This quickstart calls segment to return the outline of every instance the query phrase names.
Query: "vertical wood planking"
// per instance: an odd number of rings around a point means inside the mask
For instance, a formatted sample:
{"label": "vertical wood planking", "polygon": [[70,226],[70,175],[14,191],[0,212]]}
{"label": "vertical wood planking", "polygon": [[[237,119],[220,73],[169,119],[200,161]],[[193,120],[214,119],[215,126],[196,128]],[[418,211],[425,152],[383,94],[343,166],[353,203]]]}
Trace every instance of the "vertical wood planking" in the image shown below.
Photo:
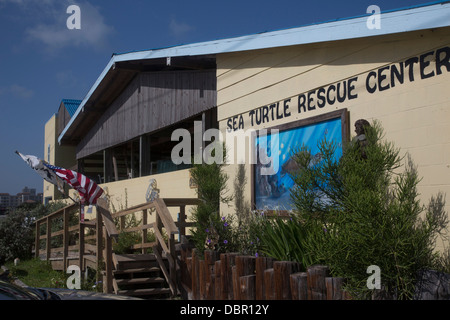
{"label": "vertical wood planking", "polygon": [[219,256],[218,252],[211,250],[207,250],[204,255],[205,259],[205,278],[206,282],[205,287],[205,299],[210,300],[215,299],[215,282],[216,278],[215,263],[217,259],[218,261]]}
{"label": "vertical wood planking", "polygon": [[328,277],[329,272],[329,268],[327,266],[320,265],[316,265],[308,267],[307,271],[308,293],[308,300],[326,300],[327,296],[327,291],[326,287],[325,278]]}
{"label": "vertical wood planking", "polygon": [[256,260],[255,270],[256,274],[256,282],[255,286],[256,294],[256,299],[259,300],[264,300],[266,299],[265,292],[264,271],[265,270],[273,267],[273,263],[274,259],[273,258],[261,257],[257,257]]}
{"label": "vertical wood planking", "polygon": [[77,146],[77,159],[81,158],[96,152],[130,140],[144,134],[149,133],[193,116],[216,106],[217,102],[215,89],[216,83],[215,70],[205,70],[201,71],[177,71],[155,72],[143,72],[136,76],[130,83],[106,109],[100,119],[95,123]]}
{"label": "vertical wood planking", "polygon": [[345,295],[343,290],[344,280],[343,278],[337,277],[326,277],[325,279],[327,294],[327,300],[343,300],[345,299]]}
{"label": "vertical wood planking", "polygon": [[269,268],[264,271],[264,278],[265,296],[266,300],[274,300],[276,299],[275,290],[274,269],[273,268]]}
{"label": "vertical wood planking", "polygon": [[235,257],[239,254],[235,253],[225,253],[220,255],[221,265],[221,273],[220,275],[222,292],[221,297],[222,300],[233,300],[233,289],[232,272],[232,268],[235,263]]}
{"label": "vertical wood planking", "polygon": [[316,265],[308,267],[306,272],[300,272],[300,263],[289,261],[277,261],[272,258],[266,258],[250,256],[243,256],[236,253],[223,253],[219,256],[217,252],[209,250],[204,251],[204,259],[200,259],[194,248],[192,257],[183,258],[187,256],[182,254],[182,259],[186,260],[185,266],[191,271],[192,285],[187,295],[190,300],[202,300],[206,299],[225,300],[343,300],[350,299],[349,295],[343,288],[346,279],[334,277],[329,277],[329,267],[321,265]]}
{"label": "vertical wood planking", "polygon": [[215,300],[222,300],[222,292],[221,283],[222,285],[221,278],[221,260],[217,260],[216,262],[215,260],[215,267],[214,265],[215,271]]}
{"label": "vertical wood planking", "polygon": [[290,285],[292,297],[293,300],[307,300],[308,298],[307,276],[307,272],[298,272],[300,273],[295,273],[290,275]]}
{"label": "vertical wood planking", "polygon": [[292,296],[290,286],[290,274],[298,272],[300,268],[300,264],[296,262],[284,261],[275,261],[273,264],[274,273],[275,289],[275,298],[278,300],[291,300]]}
{"label": "vertical wood planking", "polygon": [[239,290],[240,288],[239,296],[241,300],[255,300],[256,296],[256,275],[247,275],[239,278]]}
{"label": "vertical wood planking", "polygon": [[[242,298],[241,295],[240,278],[244,276],[251,275],[255,275],[255,271],[256,257],[252,256],[236,256],[235,261],[236,272],[236,276],[234,284],[234,300],[238,300]],[[255,293],[249,294],[245,293],[246,295],[255,297]],[[254,290],[256,286],[252,286],[250,289]]]}

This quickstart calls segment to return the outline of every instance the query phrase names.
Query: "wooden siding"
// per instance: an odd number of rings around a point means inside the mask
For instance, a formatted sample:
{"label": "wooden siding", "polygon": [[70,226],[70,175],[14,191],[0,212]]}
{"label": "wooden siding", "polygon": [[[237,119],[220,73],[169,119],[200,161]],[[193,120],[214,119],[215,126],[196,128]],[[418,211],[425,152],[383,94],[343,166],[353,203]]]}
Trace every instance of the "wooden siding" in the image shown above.
{"label": "wooden siding", "polygon": [[69,113],[64,105],[64,103],[61,103],[59,108],[58,111],[58,119],[57,132],[57,136],[59,136],[65,127],[69,122],[71,117]]}
{"label": "wooden siding", "polygon": [[77,146],[77,160],[99,151],[165,127],[183,120],[216,106],[216,78],[215,69],[207,71],[180,71],[140,73],[131,81],[129,85],[107,109],[96,124],[89,131]]}

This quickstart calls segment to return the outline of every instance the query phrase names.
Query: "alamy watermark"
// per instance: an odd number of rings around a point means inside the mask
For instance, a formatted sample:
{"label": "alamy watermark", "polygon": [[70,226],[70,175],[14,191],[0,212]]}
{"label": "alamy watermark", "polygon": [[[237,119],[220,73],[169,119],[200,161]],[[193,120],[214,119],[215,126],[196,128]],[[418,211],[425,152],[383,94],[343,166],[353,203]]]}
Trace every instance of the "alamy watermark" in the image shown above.
{"label": "alamy watermark", "polygon": [[69,30],[77,29],[81,29],[81,10],[79,6],[77,5],[71,5],[67,7],[66,13],[71,15],[67,18],[66,23],[66,25]]}
{"label": "alamy watermark", "polygon": [[366,23],[367,28],[371,30],[376,29],[381,29],[381,11],[379,6],[375,5],[371,5],[367,8],[366,13],[371,13],[372,15],[367,18]]}
{"label": "alamy watermark", "polygon": [[368,289],[381,289],[381,270],[379,266],[375,265],[371,265],[367,268],[366,273],[371,274],[368,278],[366,284]]}
{"label": "alamy watermark", "polygon": [[69,265],[67,269],[67,274],[71,274],[68,278],[66,282],[66,285],[68,289],[81,289],[81,274],[80,267],[76,265]]}
{"label": "alamy watermark", "polygon": [[[194,121],[194,136],[186,129],[181,128],[174,130],[171,136],[171,141],[180,141],[171,151],[171,159],[174,164],[199,164],[203,163],[210,164],[214,163],[221,164],[245,163],[245,158],[249,159],[249,164],[257,164],[261,165],[261,175],[272,175],[277,173],[279,169],[279,141],[278,136],[280,132],[276,129],[271,129],[269,139],[269,130],[261,128],[258,132],[254,129],[231,131],[226,131],[225,135],[218,129],[213,128],[202,132],[202,121]],[[250,147],[255,139],[259,142],[256,148]],[[223,148],[225,143],[226,157],[224,157]],[[211,142],[203,148],[203,142]],[[194,149],[192,153],[192,144]]]}

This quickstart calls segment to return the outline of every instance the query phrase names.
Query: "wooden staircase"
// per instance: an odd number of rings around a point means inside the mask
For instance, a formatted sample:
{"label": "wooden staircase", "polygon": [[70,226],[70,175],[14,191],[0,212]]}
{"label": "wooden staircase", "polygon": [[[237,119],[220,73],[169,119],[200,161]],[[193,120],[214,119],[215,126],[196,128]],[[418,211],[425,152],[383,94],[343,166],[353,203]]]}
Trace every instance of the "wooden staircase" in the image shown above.
{"label": "wooden staircase", "polygon": [[[113,261],[114,265],[113,276],[113,289],[116,294],[150,299],[161,298],[166,298],[170,296],[171,291],[163,275],[155,254],[113,254]],[[163,258],[164,263],[168,265],[167,259]]]}
{"label": "wooden staircase", "polygon": [[[176,235],[181,239],[185,238],[186,229],[193,224],[186,221],[185,206],[198,205],[200,199],[180,198],[174,198],[164,199],[160,198],[111,214],[108,203],[105,199],[100,198],[97,202],[96,219],[81,221],[75,225],[70,225],[71,217],[81,214],[80,204],[75,203],[65,207],[35,221],[35,257],[51,261],[55,269],[66,270],[69,265],[76,264],[84,272],[87,267],[97,270],[97,275],[102,275],[103,287],[103,292],[148,298],[173,297],[183,293],[184,289],[178,286],[180,267],[179,251],[177,249]],[[119,231],[115,224],[115,219],[119,220],[121,232],[140,232],[142,242],[131,246],[136,250],[141,250],[142,254],[134,255],[115,254],[113,250],[113,240],[118,241]],[[125,229],[125,216],[142,214],[142,225]],[[62,247],[52,248],[52,238],[62,236]],[[168,207],[179,208],[177,222],[174,221]],[[57,222],[62,228],[56,231],[52,230],[53,219],[62,219]],[[149,210],[155,211],[154,222],[148,223]],[[150,228],[156,239],[151,242],[147,238],[147,232]],[[74,237],[74,233],[78,235],[77,244],[70,243]],[[144,254],[148,248],[152,248],[153,254]],[[42,240],[45,240],[45,249],[40,249]],[[41,229],[45,229],[46,233],[41,235]]]}

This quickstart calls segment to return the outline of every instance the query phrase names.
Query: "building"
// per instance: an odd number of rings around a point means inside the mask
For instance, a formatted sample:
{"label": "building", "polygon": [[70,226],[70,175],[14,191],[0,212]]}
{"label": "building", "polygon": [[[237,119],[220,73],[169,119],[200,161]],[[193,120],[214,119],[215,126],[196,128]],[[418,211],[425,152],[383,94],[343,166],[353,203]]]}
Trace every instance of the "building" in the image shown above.
{"label": "building", "polygon": [[9,207],[16,206],[16,204],[12,205],[11,202],[11,200],[12,196],[8,193],[0,193],[0,215],[1,215],[5,214]]}
{"label": "building", "polygon": [[0,193],[0,215],[5,214],[9,208],[13,208],[18,206],[24,203],[41,203],[43,200],[43,194],[41,193],[36,194],[36,189],[32,188],[24,187],[21,192],[15,195],[11,195],[8,193]]}
{"label": "building", "polygon": [[[450,194],[450,97],[448,88],[450,83],[450,2],[441,2],[383,13],[377,17],[369,15],[265,33],[154,50],[114,54],[101,74],[57,138],[59,147],[73,148],[78,169],[101,183],[115,207],[144,203],[152,180],[156,179],[161,197],[195,197],[195,191],[189,183],[189,164],[174,165],[170,153],[180,140],[171,139],[174,130],[182,128],[194,136],[191,140],[191,154],[206,147],[207,141],[195,139],[195,132],[200,136],[210,128],[218,128],[224,136],[255,130],[278,129],[286,143],[281,143],[279,153],[285,156],[293,143],[312,129],[311,145],[326,132],[332,132],[337,139],[351,139],[354,121],[361,119],[381,121],[388,140],[393,141],[404,152],[410,153],[418,166],[419,174],[423,179],[418,188],[424,203],[439,191]],[[263,194],[268,180],[261,179],[258,170],[246,156],[246,170],[249,182],[244,196],[256,209],[285,206],[289,187],[278,175],[277,187],[268,194]],[[245,151],[254,149],[259,140],[234,143],[235,155],[246,145]],[[230,176],[230,193],[237,165],[229,165],[226,170]],[[374,18],[380,19],[380,29],[367,23]],[[278,165],[282,168],[289,159],[280,157]],[[274,190],[278,192],[275,203],[269,200]],[[223,207],[224,213],[233,212],[233,208]],[[231,159],[231,163],[237,163],[238,158]]]}
{"label": "building", "polygon": [[[49,119],[45,125],[44,152],[44,160],[54,165],[71,169],[78,169],[75,157],[75,148],[72,146],[61,145],[57,143],[57,138],[73,116],[81,102],[81,100],[67,99],[62,99],[57,113],[56,113]],[[64,196],[58,190],[56,186],[44,180],[43,195],[44,203],[47,203],[52,200],[62,199]]]}

